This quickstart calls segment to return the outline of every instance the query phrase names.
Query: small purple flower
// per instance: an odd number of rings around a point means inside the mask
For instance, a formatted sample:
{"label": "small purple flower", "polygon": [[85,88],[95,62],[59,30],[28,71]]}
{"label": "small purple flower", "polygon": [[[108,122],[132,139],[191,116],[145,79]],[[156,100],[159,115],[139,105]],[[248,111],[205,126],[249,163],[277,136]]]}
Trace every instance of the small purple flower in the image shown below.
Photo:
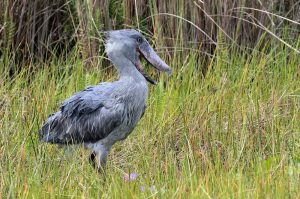
{"label": "small purple flower", "polygon": [[156,187],[157,186],[153,185],[150,187],[150,191],[153,193],[156,193],[157,191]]}
{"label": "small purple flower", "polygon": [[[152,194],[156,194],[158,192],[156,187],[157,186],[153,185],[149,187],[148,187],[144,185],[140,186],[140,188],[141,192],[146,192],[146,189],[148,191],[149,190]],[[165,190],[164,191],[165,193]]]}
{"label": "small purple flower", "polygon": [[142,192],[145,192],[146,190],[145,186],[141,186],[140,189]]}
{"label": "small purple flower", "polygon": [[128,174],[125,174],[123,178],[124,178],[124,180],[128,182],[133,181],[135,181],[139,175],[138,173],[132,173]]}

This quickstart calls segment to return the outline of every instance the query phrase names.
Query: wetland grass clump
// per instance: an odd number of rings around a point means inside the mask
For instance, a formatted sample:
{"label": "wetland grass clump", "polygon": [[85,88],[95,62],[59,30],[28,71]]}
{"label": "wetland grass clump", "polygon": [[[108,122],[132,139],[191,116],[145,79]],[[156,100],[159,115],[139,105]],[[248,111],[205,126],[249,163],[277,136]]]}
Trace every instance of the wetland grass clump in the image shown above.
{"label": "wetland grass clump", "polygon": [[[279,1],[226,1],[225,5],[217,1],[179,1],[177,5],[169,1],[94,1],[94,8],[90,1],[59,1],[53,2],[37,1],[33,2],[4,0],[0,5],[6,12],[0,13],[0,198],[61,198],[65,197],[100,198],[141,198],[145,197],[174,198],[300,198],[300,102],[299,11],[299,2],[293,1],[283,4]],[[174,70],[172,78],[151,73],[160,79],[158,86],[150,86],[148,109],[138,126],[126,141],[118,143],[110,154],[105,177],[95,173],[87,160],[88,152],[81,146],[67,149],[39,142],[37,133],[47,115],[58,109],[63,100],[80,90],[103,81],[111,81],[117,78],[116,73],[103,54],[101,33],[100,29],[138,27],[147,34],[160,54]],[[123,179],[124,174],[138,173],[136,180],[128,182]]]}
{"label": "wetland grass clump", "polygon": [[[99,68],[86,69],[82,59],[74,54],[65,61],[56,60],[33,74],[24,69],[12,79],[0,84],[1,101],[0,106],[0,159],[0,194],[6,197],[54,197],[61,196],[74,197],[81,196],[85,198],[98,197],[146,197],[152,195],[165,198],[176,197],[215,198],[276,197],[280,198],[288,196],[292,198],[299,198],[299,158],[300,106],[299,55],[283,46],[277,48],[267,53],[253,51],[251,56],[238,53],[228,54],[231,48],[225,46],[217,50],[208,67],[205,78],[200,70],[194,70],[196,62],[195,55],[191,53],[186,61],[179,58],[171,61],[175,70],[171,78],[163,76],[157,86],[151,86],[148,110],[137,128],[126,141],[118,144],[111,153],[105,180],[91,168],[86,158],[88,154],[81,146],[70,151],[55,146],[39,143],[37,132],[47,115],[57,109],[60,102],[75,92],[93,84],[113,80],[116,76],[104,72]],[[135,172],[140,174],[135,182],[123,181],[123,173]]]}

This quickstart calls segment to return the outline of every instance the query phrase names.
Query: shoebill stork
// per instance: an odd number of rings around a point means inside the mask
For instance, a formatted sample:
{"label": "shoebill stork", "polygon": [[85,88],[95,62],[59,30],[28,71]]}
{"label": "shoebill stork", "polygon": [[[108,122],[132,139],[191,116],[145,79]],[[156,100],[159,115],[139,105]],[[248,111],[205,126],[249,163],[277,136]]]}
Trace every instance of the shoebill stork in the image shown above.
{"label": "shoebill stork", "polygon": [[117,69],[120,76],[119,80],[112,82],[104,82],[94,86],[91,86],[75,94],[63,102],[59,111],[49,116],[49,117],[39,132],[42,141],[52,143],[64,145],[71,144],[78,144],[83,143],[85,147],[92,150],[90,159],[94,167],[100,171],[104,168],[106,163],[108,154],[112,146],[118,141],[123,140],[133,131],[145,112],[148,93],[148,85],[147,81],[153,84],[157,84],[144,71],[141,66],[140,57],[144,57],[149,63],[157,69],[171,74],[171,69],[155,52],[141,33],[132,29],[118,30],[105,32],[106,40],[105,46],[108,57]]}

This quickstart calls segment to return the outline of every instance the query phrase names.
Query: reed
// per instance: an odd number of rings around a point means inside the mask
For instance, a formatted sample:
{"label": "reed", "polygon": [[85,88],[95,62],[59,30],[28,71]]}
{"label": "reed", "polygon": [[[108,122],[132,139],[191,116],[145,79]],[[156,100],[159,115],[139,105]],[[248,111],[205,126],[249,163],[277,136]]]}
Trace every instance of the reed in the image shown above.
{"label": "reed", "polygon": [[[300,164],[300,106],[299,11],[299,1],[216,1],[152,1],[130,0],[60,1],[19,1],[5,0],[0,2],[0,8],[6,12],[0,12],[0,156],[0,198],[145,198],[149,197],[160,198],[300,198],[299,188]],[[39,142],[37,132],[48,115],[59,108],[60,103],[75,92],[103,81],[111,81],[117,78],[116,72],[107,61],[103,52],[101,31],[126,27],[139,28],[149,39],[159,53],[174,70],[172,77],[160,76],[147,66],[148,73],[160,80],[158,86],[150,86],[148,108],[142,120],[126,141],[118,143],[111,152],[105,177],[98,175],[89,164],[87,151],[81,146],[74,148],[63,148]],[[129,183],[123,179],[125,173],[139,173],[138,179]]]}
{"label": "reed", "polygon": [[[111,152],[105,177],[97,174],[89,164],[87,151],[81,146],[71,149],[66,149],[52,145],[39,143],[37,132],[48,114],[58,109],[60,103],[75,92],[91,85],[117,78],[115,73],[104,72],[100,67],[93,67],[87,70],[84,61],[77,51],[65,59],[57,59],[40,67],[44,68],[33,73],[25,67],[12,79],[4,81],[0,77],[0,195],[9,198],[73,197],[92,198],[131,198],[135,197],[184,198],[274,198],[299,198],[299,159],[300,105],[299,101],[300,87],[299,55],[282,44],[270,52],[242,54],[233,46],[223,46],[216,49],[204,77],[201,70],[194,70],[198,63],[197,52],[190,53],[188,59],[182,60],[179,55],[174,55],[170,62],[174,70],[172,78],[161,76],[158,86],[151,86],[146,114],[133,133],[123,142],[117,144]],[[133,172],[140,174],[136,181],[125,182],[122,175]]]}
{"label": "reed", "polygon": [[32,60],[49,61],[54,56],[62,56],[79,46],[80,52],[86,60],[87,65],[97,66],[99,62],[98,56],[103,53],[101,38],[101,31],[109,29],[130,28],[137,28],[153,37],[157,47],[172,57],[175,51],[180,50],[185,58],[192,50],[200,50],[199,58],[206,59],[212,56],[218,43],[235,44],[242,50],[250,51],[259,44],[264,48],[267,43],[271,49],[279,41],[294,50],[298,50],[295,44],[299,35],[300,7],[299,2],[295,0],[289,1],[259,1],[240,1],[228,0],[224,1],[212,0],[181,0],[177,1],[171,0],[163,1],[141,0],[128,0],[120,1],[116,0],[72,1],[51,1],[5,0],[0,3],[0,9],[5,11],[0,14],[0,46],[2,57],[16,60],[10,67],[11,72],[18,70],[21,66],[16,64]]}

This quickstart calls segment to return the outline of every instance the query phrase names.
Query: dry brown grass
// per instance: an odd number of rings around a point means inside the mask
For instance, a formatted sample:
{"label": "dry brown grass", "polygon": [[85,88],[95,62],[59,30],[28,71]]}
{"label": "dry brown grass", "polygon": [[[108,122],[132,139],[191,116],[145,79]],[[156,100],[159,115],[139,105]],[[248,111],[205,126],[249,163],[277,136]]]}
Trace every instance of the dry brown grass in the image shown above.
{"label": "dry brown grass", "polygon": [[[34,59],[39,60],[46,60],[54,54],[59,55],[66,50],[68,51],[78,44],[82,55],[89,65],[98,63],[97,57],[101,51],[101,40],[99,41],[101,30],[131,27],[140,29],[154,37],[157,48],[163,48],[171,57],[174,50],[182,50],[185,57],[192,50],[199,50],[204,53],[198,55],[203,58],[207,54],[213,54],[217,44],[233,43],[239,46],[254,49],[258,44],[263,47],[271,45],[270,38],[284,42],[292,49],[297,50],[293,44],[299,36],[300,2],[295,0],[276,1],[270,0],[241,1],[231,0],[182,0],[178,1],[172,0],[161,1],[147,0],[97,0],[67,1],[63,0],[55,1],[38,0],[34,1],[22,0],[5,0],[0,3],[0,9],[5,11],[0,13],[0,47],[3,54],[20,62]],[[12,69],[15,64],[11,64]]]}

